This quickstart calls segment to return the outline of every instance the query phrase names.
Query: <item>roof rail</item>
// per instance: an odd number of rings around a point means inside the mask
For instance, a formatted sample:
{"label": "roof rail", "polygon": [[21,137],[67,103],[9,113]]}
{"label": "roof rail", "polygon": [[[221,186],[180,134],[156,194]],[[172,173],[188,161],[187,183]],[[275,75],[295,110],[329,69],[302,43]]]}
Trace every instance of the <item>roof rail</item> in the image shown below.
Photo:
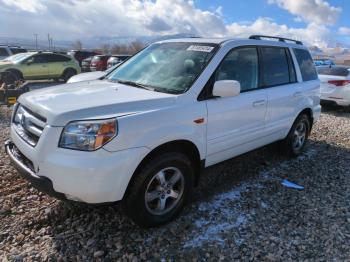
{"label": "roof rail", "polygon": [[289,42],[287,41],[293,42],[299,45],[303,45],[303,43],[301,41],[287,38],[273,36],[259,35],[253,35],[249,37],[249,39],[262,40],[262,38],[272,39],[276,39],[281,42]]}

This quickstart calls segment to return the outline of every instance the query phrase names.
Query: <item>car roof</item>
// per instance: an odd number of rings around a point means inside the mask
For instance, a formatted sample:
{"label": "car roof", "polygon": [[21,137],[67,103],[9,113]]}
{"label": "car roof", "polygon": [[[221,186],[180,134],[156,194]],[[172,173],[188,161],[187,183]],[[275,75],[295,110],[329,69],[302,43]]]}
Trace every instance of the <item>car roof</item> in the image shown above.
{"label": "car roof", "polygon": [[[307,47],[301,44],[286,42],[279,41],[275,40],[262,40],[258,39],[240,38],[229,38],[231,37],[223,38],[207,38],[195,37],[191,37],[189,38],[169,39],[156,42],[157,43],[174,43],[178,42],[193,43],[219,44],[220,45],[225,43],[236,42],[241,42],[245,44],[258,45],[276,46],[291,47],[303,49],[307,49]],[[290,40],[293,41],[297,41],[295,40]]]}

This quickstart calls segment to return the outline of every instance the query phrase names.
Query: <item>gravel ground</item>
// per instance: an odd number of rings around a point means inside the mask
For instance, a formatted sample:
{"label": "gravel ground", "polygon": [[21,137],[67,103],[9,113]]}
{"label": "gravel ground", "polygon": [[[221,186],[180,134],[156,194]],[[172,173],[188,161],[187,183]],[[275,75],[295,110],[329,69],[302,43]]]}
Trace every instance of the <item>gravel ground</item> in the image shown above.
{"label": "gravel ground", "polygon": [[[278,154],[269,146],[228,161],[210,168],[203,174],[200,185],[196,190],[192,204],[186,207],[181,216],[173,222],[163,227],[145,230],[139,228],[128,220],[117,205],[94,207],[86,205],[61,202],[40,193],[34,189],[11,168],[1,146],[0,155],[0,257],[4,261],[86,261],[90,260],[103,261],[128,261],[153,260],[157,261],[222,260],[245,260],[292,261],[296,260],[339,261],[350,261],[350,118],[350,114],[338,109],[329,108],[322,113],[320,121],[315,125],[305,154],[295,159],[288,159]],[[9,110],[3,107],[0,111],[0,145],[8,136]],[[303,190],[285,187],[280,183],[284,179],[303,186]]]}

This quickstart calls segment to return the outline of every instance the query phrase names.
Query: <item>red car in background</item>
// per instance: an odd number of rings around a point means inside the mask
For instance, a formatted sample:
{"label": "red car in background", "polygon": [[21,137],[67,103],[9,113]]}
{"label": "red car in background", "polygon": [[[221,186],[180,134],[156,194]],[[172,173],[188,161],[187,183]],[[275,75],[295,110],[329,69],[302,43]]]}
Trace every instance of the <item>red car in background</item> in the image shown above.
{"label": "red car in background", "polygon": [[105,71],[107,68],[107,62],[110,57],[110,55],[95,55],[92,59],[91,61],[90,68],[91,71]]}
{"label": "red car in background", "polygon": [[100,53],[94,51],[78,50],[70,50],[72,51],[68,51],[67,54],[73,57],[78,61],[80,66],[82,66],[82,61],[87,58],[93,56],[100,54]]}

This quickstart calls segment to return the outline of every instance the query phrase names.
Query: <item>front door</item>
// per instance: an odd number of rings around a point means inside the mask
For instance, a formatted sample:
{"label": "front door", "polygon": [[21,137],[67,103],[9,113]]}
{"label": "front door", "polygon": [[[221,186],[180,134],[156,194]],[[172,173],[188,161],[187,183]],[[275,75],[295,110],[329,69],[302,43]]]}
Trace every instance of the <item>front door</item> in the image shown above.
{"label": "front door", "polygon": [[47,78],[49,74],[48,64],[46,58],[45,54],[37,54],[27,59],[24,63],[22,72],[25,79],[40,79]]}
{"label": "front door", "polygon": [[260,146],[262,137],[264,133],[265,118],[267,107],[267,91],[264,89],[259,89],[259,75],[258,52],[256,47],[241,47],[232,50],[223,60],[213,76],[214,82],[220,80],[235,80],[239,82],[241,86],[241,92],[238,96],[221,98],[215,98],[207,100],[208,119],[207,128],[207,153],[206,162],[208,166],[216,163],[233,157],[239,154],[249,151],[254,148]]}

